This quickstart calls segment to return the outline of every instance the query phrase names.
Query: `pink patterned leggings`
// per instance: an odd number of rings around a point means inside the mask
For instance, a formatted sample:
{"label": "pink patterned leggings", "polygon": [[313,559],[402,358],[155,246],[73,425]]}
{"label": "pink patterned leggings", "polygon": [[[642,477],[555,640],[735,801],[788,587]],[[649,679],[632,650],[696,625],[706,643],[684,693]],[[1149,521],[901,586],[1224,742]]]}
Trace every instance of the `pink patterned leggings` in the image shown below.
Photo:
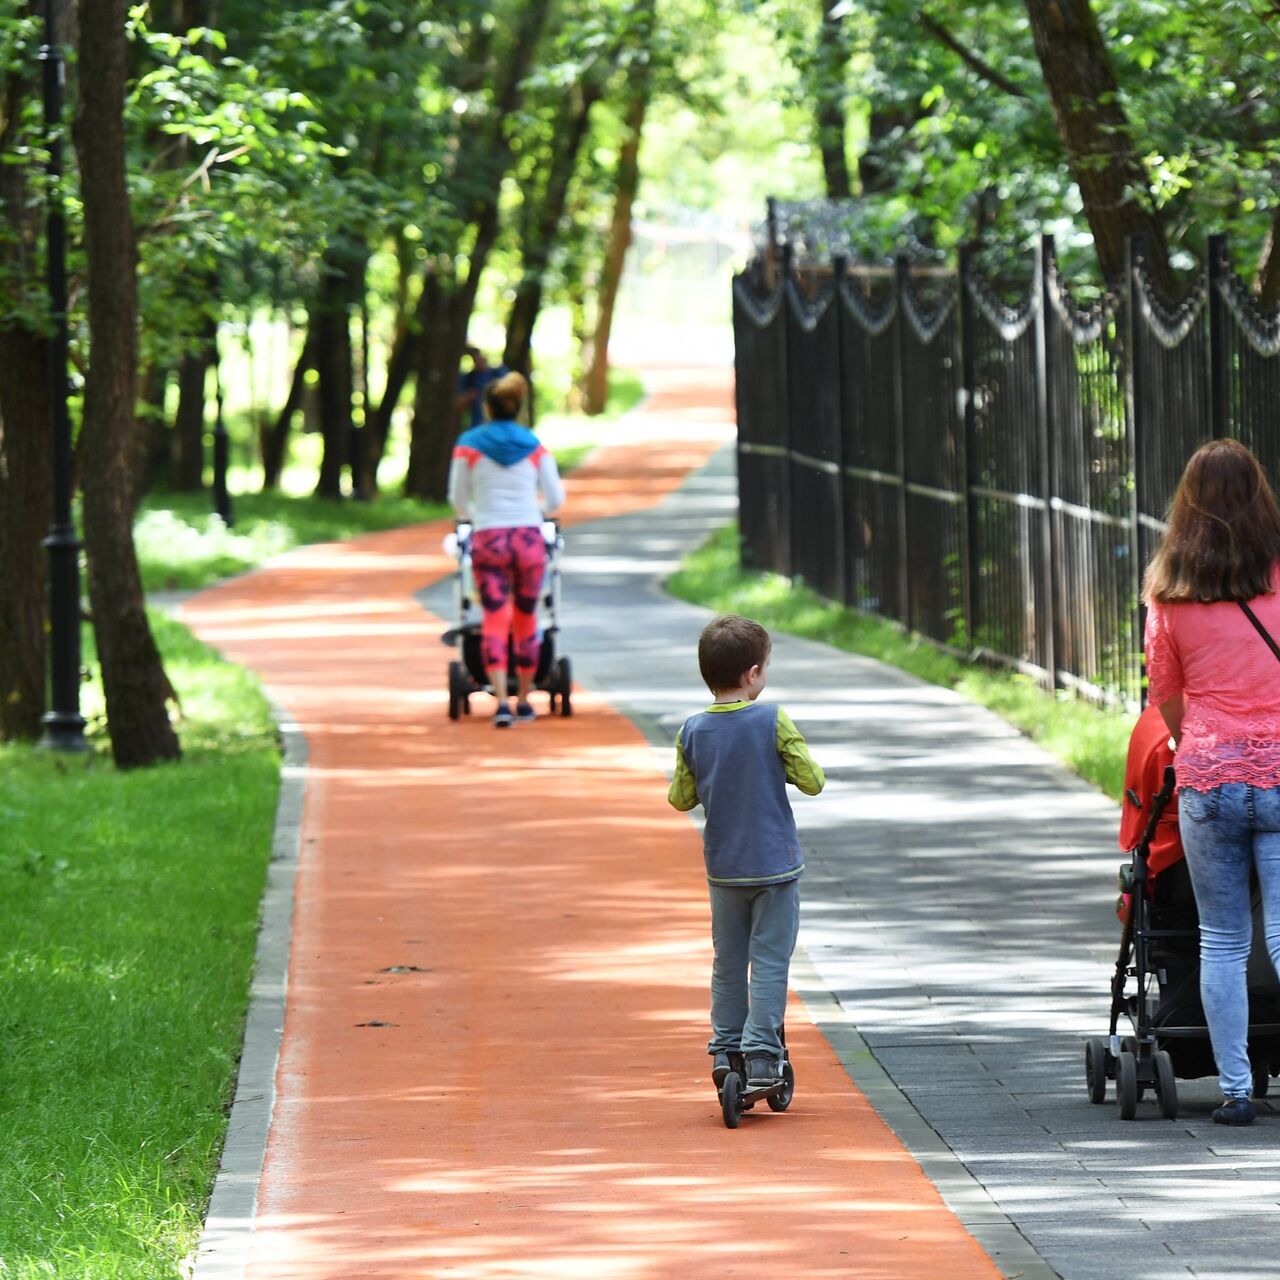
{"label": "pink patterned leggings", "polygon": [[516,670],[535,671],[540,655],[540,642],[537,630],[537,603],[546,569],[546,545],[539,527],[481,529],[473,534],[472,565],[484,613],[482,628],[482,650],[485,669],[507,668],[508,636],[513,637]]}

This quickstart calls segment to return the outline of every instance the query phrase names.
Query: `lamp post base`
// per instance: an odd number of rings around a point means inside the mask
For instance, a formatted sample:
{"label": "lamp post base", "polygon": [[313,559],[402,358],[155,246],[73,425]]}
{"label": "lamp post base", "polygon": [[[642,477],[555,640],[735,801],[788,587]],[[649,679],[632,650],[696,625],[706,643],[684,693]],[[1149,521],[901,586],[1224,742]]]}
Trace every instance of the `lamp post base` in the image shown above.
{"label": "lamp post base", "polygon": [[80,715],[72,713],[48,712],[42,718],[42,735],[38,745],[38,749],[68,753],[77,753],[91,750],[84,736],[85,721]]}

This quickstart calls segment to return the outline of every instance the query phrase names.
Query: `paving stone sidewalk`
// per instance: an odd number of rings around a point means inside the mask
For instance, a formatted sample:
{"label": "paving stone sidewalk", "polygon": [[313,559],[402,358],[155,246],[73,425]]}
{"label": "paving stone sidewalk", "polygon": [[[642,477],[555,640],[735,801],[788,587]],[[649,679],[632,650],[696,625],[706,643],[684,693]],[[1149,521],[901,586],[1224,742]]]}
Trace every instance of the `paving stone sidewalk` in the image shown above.
{"label": "paving stone sidewalk", "polygon": [[[993,715],[887,666],[791,637],[776,636],[768,697],[786,706],[828,771],[829,787],[820,799],[795,804],[806,852],[802,944],[816,972],[906,1100],[916,1135],[935,1130],[1047,1265],[1067,1280],[1159,1280],[1176,1275],[1216,1280],[1280,1276],[1280,1117],[1266,1107],[1252,1129],[1224,1130],[1208,1120],[1218,1095],[1212,1081],[1180,1082],[1181,1116],[1169,1123],[1144,1099],[1136,1122],[1121,1123],[1113,1105],[1091,1106],[1083,1086],[1082,1039],[1105,1032],[1118,933],[1113,914],[1118,809]],[[662,767],[670,766],[670,741],[685,716],[705,703],[693,650],[707,612],[672,600],[657,585],[685,552],[737,510],[732,454],[725,450],[657,510],[572,529],[564,565],[564,645],[580,681],[605,693],[647,733]],[[449,616],[448,583],[425,594],[430,608]],[[886,1115],[915,1151],[900,1116]]]}

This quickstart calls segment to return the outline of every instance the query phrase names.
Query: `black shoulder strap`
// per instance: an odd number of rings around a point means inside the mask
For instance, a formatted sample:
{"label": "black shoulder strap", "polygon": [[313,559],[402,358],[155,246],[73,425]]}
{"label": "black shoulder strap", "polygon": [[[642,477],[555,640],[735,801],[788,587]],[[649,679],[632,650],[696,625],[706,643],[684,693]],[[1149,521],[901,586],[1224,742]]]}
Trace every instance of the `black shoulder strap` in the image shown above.
{"label": "black shoulder strap", "polygon": [[1280,647],[1250,608],[1248,604],[1242,601],[1237,601],[1239,606],[1262,637],[1278,660],[1280,662]]}

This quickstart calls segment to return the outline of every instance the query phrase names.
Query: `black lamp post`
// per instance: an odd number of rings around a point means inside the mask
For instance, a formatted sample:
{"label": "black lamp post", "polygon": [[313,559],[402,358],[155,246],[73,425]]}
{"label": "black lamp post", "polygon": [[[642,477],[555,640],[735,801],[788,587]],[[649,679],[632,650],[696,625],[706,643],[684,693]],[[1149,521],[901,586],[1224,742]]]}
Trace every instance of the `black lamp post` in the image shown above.
{"label": "black lamp post", "polygon": [[56,35],[55,0],[45,0],[44,42],[38,55],[43,64],[43,103],[48,149],[47,281],[53,330],[48,345],[47,382],[52,434],[53,478],[53,519],[43,545],[48,549],[51,671],[49,709],[43,717],[42,747],[63,751],[87,750],[79,704],[81,653],[81,614],[79,568],[80,545],[72,518],[73,458],[68,401],[68,335],[61,143],[64,60]]}
{"label": "black lamp post", "polygon": [[231,528],[234,521],[233,509],[228,488],[227,475],[229,463],[229,437],[225,425],[219,344],[215,329],[214,350],[215,394],[216,414],[213,435],[213,495],[214,509],[226,528]]}

